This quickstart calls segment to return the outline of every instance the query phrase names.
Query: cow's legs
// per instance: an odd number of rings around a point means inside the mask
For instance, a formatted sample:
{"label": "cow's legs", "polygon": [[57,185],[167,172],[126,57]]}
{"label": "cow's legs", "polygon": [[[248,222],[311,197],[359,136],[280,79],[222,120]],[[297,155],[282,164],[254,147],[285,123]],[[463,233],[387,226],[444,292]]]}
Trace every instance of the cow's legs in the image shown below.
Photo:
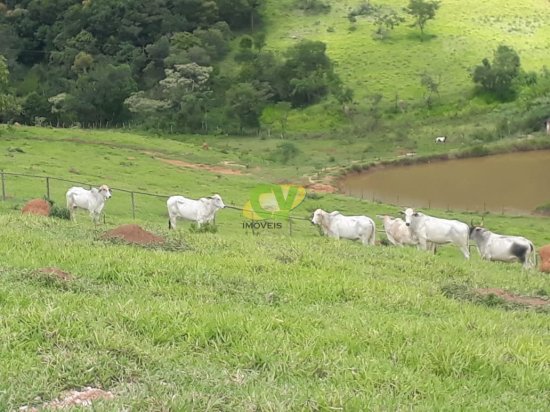
{"label": "cow's legs", "polygon": [[169,229],[176,229],[177,216],[169,216]]}
{"label": "cow's legs", "polygon": [[466,245],[462,245],[461,244],[460,249],[466,259],[468,259],[470,258],[469,247]]}

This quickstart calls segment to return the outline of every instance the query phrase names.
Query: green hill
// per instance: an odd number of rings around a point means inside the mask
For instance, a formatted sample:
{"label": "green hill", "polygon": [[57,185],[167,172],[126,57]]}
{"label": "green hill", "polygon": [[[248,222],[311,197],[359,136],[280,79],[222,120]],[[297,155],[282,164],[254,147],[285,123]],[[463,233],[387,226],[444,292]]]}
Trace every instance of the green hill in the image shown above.
{"label": "green hill", "polygon": [[[398,95],[399,99],[416,100],[422,96],[423,89],[420,83],[420,74],[426,72],[435,77],[441,76],[440,94],[450,100],[458,100],[472,89],[470,74],[474,66],[479,64],[483,58],[492,56],[493,51],[501,44],[507,44],[517,51],[526,70],[538,71],[548,63],[545,52],[547,40],[550,36],[550,10],[545,0],[522,0],[514,1],[490,0],[481,2],[476,0],[443,0],[434,20],[429,21],[426,28],[427,40],[420,42],[419,29],[408,27],[409,19],[391,32],[387,40],[374,40],[372,34],[376,26],[367,17],[358,17],[356,23],[350,23],[347,18],[348,13],[365,1],[323,1],[331,6],[329,14],[308,15],[294,7],[295,0],[267,0],[265,8],[267,35],[267,49],[281,50],[302,39],[311,39],[323,41],[328,45],[328,55],[337,63],[337,70],[346,84],[352,87],[358,101],[362,102],[369,95],[380,93],[390,102]],[[378,0],[371,3],[382,5],[388,5],[399,11],[409,3],[405,0]]]}
{"label": "green hill", "polygon": [[[0,305],[2,309],[0,353],[0,410],[15,410],[24,405],[40,406],[70,390],[92,386],[113,392],[114,399],[94,402],[95,410],[343,410],[462,409],[543,410],[548,403],[549,384],[547,340],[549,277],[538,272],[523,273],[520,265],[481,261],[473,249],[472,259],[466,262],[456,248],[443,246],[435,257],[412,248],[364,247],[355,242],[326,239],[307,221],[295,221],[291,237],[286,221],[281,230],[245,231],[239,211],[229,209],[218,212],[218,233],[193,233],[183,221],[177,231],[167,232],[165,199],[138,195],[136,220],[132,219],[130,194],[116,189],[165,194],[187,194],[194,197],[219,192],[227,204],[242,205],[257,182],[277,180],[293,172],[293,165],[264,169],[255,162],[241,175],[227,173],[218,168],[238,170],[239,139],[210,141],[211,150],[205,151],[196,137],[179,142],[127,133],[33,128],[11,128],[3,131],[0,143],[3,171],[62,178],[94,184],[107,183],[116,188],[106,207],[106,223],[95,227],[84,212],[79,213],[77,223],[48,218],[21,215],[20,209],[26,200],[45,195],[46,180],[4,175],[7,200],[0,202]],[[305,218],[318,207],[352,213],[395,213],[397,208],[336,195],[308,196],[293,214]],[[487,215],[484,222],[495,229],[523,233],[538,246],[549,242],[550,221],[546,218]],[[146,248],[103,239],[102,233],[124,223],[136,223],[168,240],[164,247]],[[51,197],[61,205],[70,182],[50,181]],[[260,160],[261,146],[252,147],[249,157]],[[60,276],[46,269],[53,266],[66,273]],[[455,213],[467,222],[474,215]]]}

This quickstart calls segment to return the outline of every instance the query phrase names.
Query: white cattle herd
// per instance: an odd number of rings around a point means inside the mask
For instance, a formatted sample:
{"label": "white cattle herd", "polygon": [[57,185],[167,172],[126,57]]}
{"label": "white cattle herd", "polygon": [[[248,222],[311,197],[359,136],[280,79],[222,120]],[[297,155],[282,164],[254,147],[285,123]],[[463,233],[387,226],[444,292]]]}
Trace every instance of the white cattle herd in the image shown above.
{"label": "white cattle herd", "polygon": [[[507,236],[494,233],[480,225],[469,225],[463,222],[435,217],[408,208],[401,212],[405,220],[387,215],[376,215],[382,222],[387,239],[391,244],[402,247],[408,245],[434,253],[438,245],[453,244],[458,247],[466,259],[470,258],[469,247],[469,239],[474,241],[482,259],[493,261],[509,262],[518,261],[522,263],[524,268],[530,268],[536,265],[535,247],[530,240],[519,236]],[[369,216],[347,216],[337,211],[328,212],[318,208],[313,214],[311,223],[319,226],[324,235],[336,239],[358,240],[364,245],[375,246],[376,224]],[[180,196],[170,196],[167,201],[170,229],[176,229],[177,219],[185,219],[200,224],[213,223],[218,210],[226,208],[219,193],[214,195],[196,200]],[[81,187],[72,187],[66,192],[67,207],[70,212],[71,219],[75,220],[75,212],[77,208],[88,210],[93,222],[97,223],[107,200],[112,196],[111,190],[106,184],[97,188],[85,189]]]}

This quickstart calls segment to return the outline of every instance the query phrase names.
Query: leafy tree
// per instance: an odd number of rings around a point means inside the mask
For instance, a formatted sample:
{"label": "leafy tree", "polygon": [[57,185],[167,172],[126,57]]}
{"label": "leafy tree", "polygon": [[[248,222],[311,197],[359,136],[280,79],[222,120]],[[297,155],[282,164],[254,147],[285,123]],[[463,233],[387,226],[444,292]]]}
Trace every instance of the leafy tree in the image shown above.
{"label": "leafy tree", "polygon": [[280,98],[291,102],[293,106],[305,106],[315,103],[328,94],[331,85],[337,77],[333,70],[333,66],[329,58],[326,54],[326,44],[319,41],[304,40],[289,49],[286,53],[286,62],[279,68],[280,83],[278,83]]}
{"label": "leafy tree", "polygon": [[501,99],[510,98],[513,94],[513,82],[520,74],[520,69],[521,65],[519,56],[513,48],[505,45],[501,45],[495,50],[492,64],[487,58],[482,59],[482,64],[475,67],[472,76],[473,81],[485,92],[492,94]]}
{"label": "leafy tree", "polygon": [[420,82],[422,86],[426,89],[426,94],[425,92],[424,98],[426,105],[431,110],[433,103],[433,94],[439,96],[440,75],[437,81],[429,74],[425,72],[420,75]]}
{"label": "leafy tree", "polygon": [[35,120],[35,118],[43,118],[47,119],[51,118],[51,105],[48,101],[47,97],[42,94],[35,92],[33,92],[27,95],[22,105],[22,115],[24,120],[29,123],[33,123]]}
{"label": "leafy tree", "polygon": [[376,38],[381,39],[385,39],[388,35],[390,31],[400,24],[405,21],[404,17],[399,14],[395,10],[387,8],[379,8],[374,14],[374,22],[377,27],[374,34]]}
{"label": "leafy tree", "polygon": [[15,98],[9,91],[9,72],[6,59],[0,54],[0,120],[6,120],[20,112],[20,107]]}
{"label": "leafy tree", "polygon": [[410,0],[408,6],[403,9],[404,11],[412,16],[415,22],[410,27],[418,27],[421,32],[421,40],[425,39],[424,38],[424,29],[428,21],[434,19],[436,12],[440,6],[440,2],[431,0]]}
{"label": "leafy tree", "polygon": [[245,127],[259,128],[260,124],[260,117],[263,109],[266,105],[270,96],[267,88],[263,85],[248,83],[239,83],[232,86],[226,93],[227,111],[229,115],[235,118],[239,121],[239,129],[242,135]]}

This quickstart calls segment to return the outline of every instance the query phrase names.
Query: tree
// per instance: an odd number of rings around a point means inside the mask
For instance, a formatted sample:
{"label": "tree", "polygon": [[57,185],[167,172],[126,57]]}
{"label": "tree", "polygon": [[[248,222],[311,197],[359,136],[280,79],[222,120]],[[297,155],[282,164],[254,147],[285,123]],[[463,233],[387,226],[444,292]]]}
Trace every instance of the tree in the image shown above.
{"label": "tree", "polygon": [[14,96],[9,93],[9,73],[6,59],[0,54],[0,121],[20,112],[20,108]]}
{"label": "tree", "polygon": [[257,84],[247,83],[238,83],[230,88],[226,94],[227,110],[229,115],[236,118],[239,122],[239,128],[242,135],[245,127],[250,127],[259,128],[260,124],[260,117],[263,110],[267,103],[270,96],[267,88]]}
{"label": "tree", "polygon": [[413,27],[417,26],[421,32],[421,39],[423,42],[424,36],[424,28],[428,21],[435,18],[436,11],[440,8],[440,1],[414,0],[410,0],[409,5],[403,9],[404,11],[412,16],[415,22],[410,26]]}
{"label": "tree", "polygon": [[425,72],[420,75],[420,83],[426,90],[424,97],[425,102],[428,108],[431,109],[433,104],[433,95],[435,94],[439,96],[439,88],[441,77],[439,76],[437,82],[429,73]]}
{"label": "tree", "polygon": [[484,91],[494,95],[500,99],[505,99],[513,96],[513,82],[520,74],[520,69],[521,65],[519,56],[513,48],[505,45],[500,45],[494,53],[494,56],[492,64],[487,58],[482,59],[482,64],[475,67],[472,76],[473,81]]}

